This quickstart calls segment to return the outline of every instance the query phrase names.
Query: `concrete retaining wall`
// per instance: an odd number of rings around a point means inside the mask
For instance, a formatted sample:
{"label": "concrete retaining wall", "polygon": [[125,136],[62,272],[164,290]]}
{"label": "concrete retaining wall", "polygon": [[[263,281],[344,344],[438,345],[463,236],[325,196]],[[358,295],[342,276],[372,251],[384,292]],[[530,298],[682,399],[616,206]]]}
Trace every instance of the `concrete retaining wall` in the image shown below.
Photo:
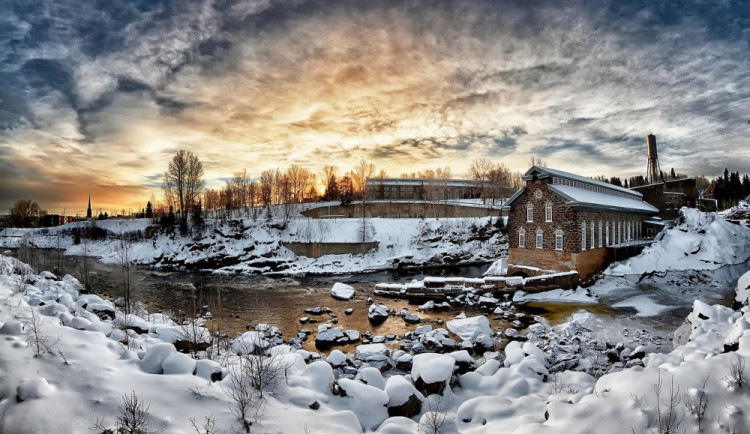
{"label": "concrete retaining wall", "polygon": [[332,243],[313,243],[291,242],[289,243],[282,243],[282,246],[290,250],[298,256],[304,256],[313,258],[317,258],[325,255],[344,254],[363,254],[373,249],[378,249],[379,242]]}
{"label": "concrete retaining wall", "polygon": [[[477,207],[443,204],[436,205],[424,202],[409,203],[405,202],[368,202],[366,212],[368,217],[399,218],[434,218],[436,213],[438,217],[452,218],[496,216],[501,215],[501,210]],[[325,206],[304,211],[303,216],[315,218],[362,218],[362,204],[345,205]]]}

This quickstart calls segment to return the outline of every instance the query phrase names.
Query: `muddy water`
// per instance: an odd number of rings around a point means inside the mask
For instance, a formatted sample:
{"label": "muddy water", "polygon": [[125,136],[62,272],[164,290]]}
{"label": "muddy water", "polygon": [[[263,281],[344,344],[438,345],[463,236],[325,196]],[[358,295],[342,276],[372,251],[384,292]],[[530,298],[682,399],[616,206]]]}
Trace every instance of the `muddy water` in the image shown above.
{"label": "muddy water", "polygon": [[[161,272],[140,267],[133,272],[132,299],[141,301],[150,312],[162,311],[171,314],[183,309],[192,292],[200,295],[200,305],[206,305],[215,318],[215,326],[232,337],[260,323],[266,323],[280,327],[285,338],[292,338],[302,329],[316,330],[318,325],[329,322],[334,315],[341,330],[354,329],[362,333],[369,330],[375,335],[402,335],[418,326],[406,324],[399,316],[391,317],[381,325],[373,326],[367,319],[367,298],[371,297],[375,303],[383,303],[398,313],[404,308],[415,313],[417,306],[406,301],[380,297],[373,294],[375,284],[382,282],[404,282],[425,277],[420,272],[402,273],[393,271],[339,276],[288,278],[270,278],[262,276],[217,276],[209,274],[182,272]],[[643,342],[631,340],[634,331],[649,331],[658,350],[670,350],[672,333],[683,322],[695,298],[711,304],[730,304],[736,280],[748,267],[730,266],[711,272],[678,272],[646,282],[636,282],[638,276],[621,279],[617,291],[602,297],[599,304],[592,305],[546,302],[534,302],[516,307],[521,312],[540,315],[554,325],[568,320],[574,314],[583,311],[590,313],[596,319],[590,324],[602,339],[638,344]],[[121,296],[121,267],[88,259],[89,286],[95,293],[109,297]],[[36,250],[35,269],[53,269],[57,266],[83,281],[83,257],[59,257],[55,250]],[[611,308],[612,304],[627,298],[647,294],[658,304],[670,307],[667,311],[651,317],[641,317],[631,308]],[[463,311],[469,316],[479,314],[479,310],[466,307],[436,313],[418,312],[424,323],[432,323],[436,328],[438,319],[446,321]],[[474,277],[482,275],[484,266],[428,270],[429,275]],[[329,294],[334,282],[344,282],[355,287],[355,298],[350,301],[335,300]],[[303,310],[317,306],[330,308],[332,312],[317,316],[307,314]],[[488,315],[493,329],[510,327],[507,322],[493,315]],[[304,348],[314,350],[314,332]],[[311,323],[300,324],[299,317],[311,317]],[[355,312],[349,317],[343,312],[350,307]],[[221,295],[221,308],[215,301],[217,293]],[[353,347],[339,347],[344,351],[353,351]]]}
{"label": "muddy water", "polygon": [[[404,308],[415,313],[418,306],[407,301],[373,295],[375,283],[384,282],[405,282],[425,277],[421,272],[398,272],[394,271],[336,276],[289,278],[274,278],[242,275],[220,276],[202,273],[182,272],[162,272],[138,266],[132,273],[131,298],[142,302],[148,311],[172,314],[188,309],[187,302],[195,294],[199,299],[198,304],[210,311],[214,319],[212,326],[231,336],[245,331],[260,323],[265,323],[280,327],[285,339],[293,337],[302,329],[311,329],[313,333],[305,344],[305,349],[315,350],[314,339],[318,325],[329,322],[334,316],[339,320],[336,326],[344,330],[353,329],[362,333],[369,330],[373,335],[391,335],[401,336],[420,325],[406,324],[400,316],[391,316],[382,324],[372,326],[367,317],[367,298],[371,297],[374,303],[382,303],[398,313]],[[90,258],[86,265],[89,270],[89,286],[93,292],[105,297],[115,298],[122,295],[122,270],[119,266],[105,264]],[[55,250],[36,250],[37,269],[52,269],[62,265],[62,272],[73,275],[83,282],[84,258],[67,256],[60,259]],[[438,328],[438,318],[447,321],[463,311],[469,316],[481,314],[478,309],[464,308],[441,312],[418,312],[423,324],[430,324]],[[486,270],[486,266],[467,266],[448,269],[430,269],[429,275],[477,277]],[[355,297],[350,301],[336,300],[329,295],[334,282],[342,282],[355,287]],[[506,320],[490,315],[489,319],[494,329],[510,327]],[[328,308],[332,311],[318,316],[305,313],[305,309],[316,307]],[[345,352],[355,350],[352,346],[335,347]],[[305,324],[299,323],[301,317],[309,317],[311,321]],[[349,307],[355,311],[350,315],[344,314]],[[220,305],[215,301],[220,293]]]}

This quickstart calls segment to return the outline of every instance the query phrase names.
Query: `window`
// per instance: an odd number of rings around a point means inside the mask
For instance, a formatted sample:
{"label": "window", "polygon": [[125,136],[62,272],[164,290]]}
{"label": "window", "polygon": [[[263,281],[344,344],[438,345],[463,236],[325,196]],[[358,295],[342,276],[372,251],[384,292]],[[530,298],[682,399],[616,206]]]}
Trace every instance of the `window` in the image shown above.
{"label": "window", "polygon": [[631,222],[627,221],[629,222],[626,222],[627,230],[626,235],[627,233],[627,241],[629,241],[632,239],[631,236]]}
{"label": "window", "polygon": [[537,229],[536,234],[536,248],[538,249],[542,249],[543,247],[543,230],[541,229]]}
{"label": "window", "polygon": [[555,233],[555,249],[558,250],[562,250],[563,248],[563,231],[558,229]]}
{"label": "window", "polygon": [[547,202],[545,206],[545,221],[548,222],[552,222],[552,204],[551,202]]}
{"label": "window", "polygon": [[610,245],[610,226],[609,222],[605,222],[605,245],[608,246]]}
{"label": "window", "polygon": [[528,204],[527,207],[527,222],[533,222],[533,206],[532,204]]}
{"label": "window", "polygon": [[518,246],[520,248],[525,248],[525,231],[524,229],[520,229],[519,231]]}
{"label": "window", "polygon": [[535,198],[537,199],[541,199],[543,194],[541,190],[536,190],[535,194]]}
{"label": "window", "polygon": [[586,224],[584,221],[581,226],[581,250],[586,250]]}
{"label": "window", "polygon": [[603,247],[603,243],[602,245],[603,239],[603,230],[602,221],[600,220],[598,224],[598,247]]}
{"label": "window", "polygon": [[590,227],[590,247],[591,249],[595,248],[595,224],[592,220]]}

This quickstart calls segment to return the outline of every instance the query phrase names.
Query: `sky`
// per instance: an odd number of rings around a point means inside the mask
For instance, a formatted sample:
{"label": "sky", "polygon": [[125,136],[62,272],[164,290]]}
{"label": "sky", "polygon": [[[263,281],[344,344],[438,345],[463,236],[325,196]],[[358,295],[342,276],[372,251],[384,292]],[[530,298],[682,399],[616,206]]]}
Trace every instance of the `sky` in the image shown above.
{"label": "sky", "polygon": [[94,209],[139,209],[154,194],[159,200],[161,180],[170,158],[179,148],[193,151],[203,162],[209,187],[217,187],[242,168],[257,176],[263,170],[297,164],[319,173],[325,164],[336,164],[342,174],[363,157],[393,176],[422,169],[450,166],[455,175],[464,175],[473,159],[487,157],[524,172],[532,155],[544,158],[549,166],[587,176],[630,176],[646,173],[646,134],[656,134],[661,168],[694,175],[716,176],[726,167],[746,173],[750,165],[750,1],[671,1],[664,0],[516,1],[163,0],[5,0],[0,3],[0,213],[5,213],[17,199],[34,199],[49,211],[84,212],[90,191]]}

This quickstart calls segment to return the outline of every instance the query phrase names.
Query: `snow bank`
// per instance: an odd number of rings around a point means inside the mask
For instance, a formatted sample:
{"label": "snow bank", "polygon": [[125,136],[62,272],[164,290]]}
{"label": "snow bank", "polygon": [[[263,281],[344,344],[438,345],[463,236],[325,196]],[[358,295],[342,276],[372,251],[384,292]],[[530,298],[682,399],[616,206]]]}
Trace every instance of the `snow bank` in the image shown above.
{"label": "snow bank", "polygon": [[750,228],[730,223],[719,217],[714,213],[704,213],[696,209],[682,207],[680,211],[681,215],[676,226],[667,230],[650,246],[646,248],[640,255],[612,265],[604,273],[614,275],[639,274],[657,271],[676,270],[713,270],[728,264],[740,264],[750,260]]}

